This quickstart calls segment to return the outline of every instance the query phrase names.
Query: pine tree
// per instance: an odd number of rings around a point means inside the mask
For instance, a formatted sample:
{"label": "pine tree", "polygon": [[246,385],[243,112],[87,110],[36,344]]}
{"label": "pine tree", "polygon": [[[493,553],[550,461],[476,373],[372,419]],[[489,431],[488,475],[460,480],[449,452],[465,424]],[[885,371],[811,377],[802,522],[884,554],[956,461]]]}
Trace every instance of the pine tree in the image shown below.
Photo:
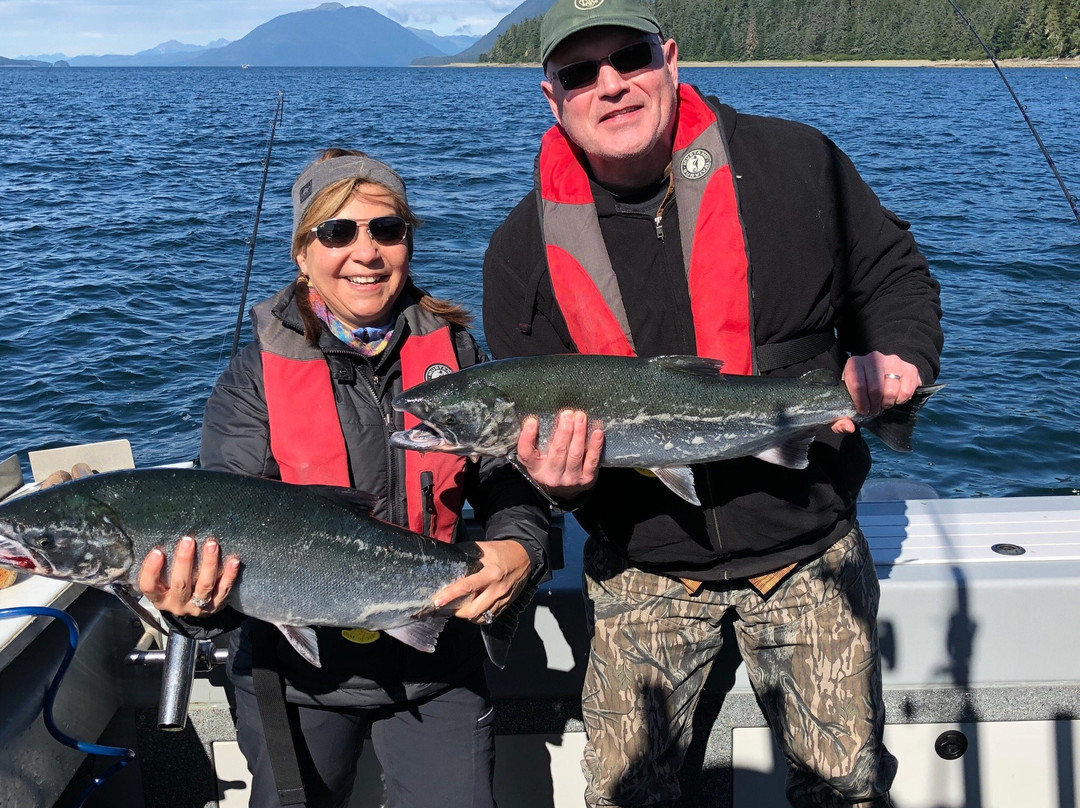
{"label": "pine tree", "polygon": [[[739,61],[769,59],[981,59],[985,54],[964,23],[945,0],[653,0],[653,8],[665,36],[677,40],[681,61]],[[1070,57],[1080,55],[1080,0],[956,0],[997,57]],[[500,63],[537,62],[540,48],[540,17],[511,26],[480,60]]]}

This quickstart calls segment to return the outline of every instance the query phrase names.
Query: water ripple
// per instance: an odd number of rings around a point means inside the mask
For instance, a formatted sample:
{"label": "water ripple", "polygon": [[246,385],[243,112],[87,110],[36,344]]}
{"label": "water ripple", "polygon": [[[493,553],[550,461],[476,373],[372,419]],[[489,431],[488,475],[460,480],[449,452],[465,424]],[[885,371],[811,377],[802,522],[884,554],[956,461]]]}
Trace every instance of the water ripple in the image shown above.
{"label": "water ripple", "polygon": [[[0,195],[6,202],[0,226],[0,298],[7,300],[0,358],[7,384],[0,402],[0,454],[94,440],[129,437],[140,464],[194,457],[205,397],[227,361],[260,184],[270,120],[279,89],[285,93],[285,111],[271,159],[247,306],[270,294],[291,278],[289,189],[296,173],[326,145],[366,148],[400,170],[423,222],[412,267],[423,285],[480,313],[480,268],[488,237],[531,183],[536,144],[552,121],[534,69],[82,69],[0,72]],[[1080,431],[1074,403],[1080,380],[1080,229],[1014,104],[993,69],[684,68],[679,76],[745,112],[790,117],[821,128],[848,153],[886,205],[909,221],[943,288],[946,340],[941,380],[948,385],[923,412],[911,455],[894,454],[874,442],[875,475],[927,480],[946,496],[1076,493],[1080,488]],[[1009,76],[1072,192],[1080,189],[1079,70],[1010,70]]]}

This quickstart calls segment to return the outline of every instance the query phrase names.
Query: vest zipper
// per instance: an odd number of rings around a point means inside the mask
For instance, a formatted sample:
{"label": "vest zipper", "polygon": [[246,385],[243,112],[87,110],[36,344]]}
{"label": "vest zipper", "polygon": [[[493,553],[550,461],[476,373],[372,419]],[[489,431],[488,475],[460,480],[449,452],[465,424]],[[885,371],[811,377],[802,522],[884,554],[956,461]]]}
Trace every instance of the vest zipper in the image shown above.
{"label": "vest zipper", "polygon": [[[381,400],[378,392],[379,376],[375,373],[369,359],[367,362],[372,371],[370,376],[364,375],[376,405],[381,411]],[[387,428],[387,435],[391,434],[396,431],[392,413],[388,413],[384,411],[383,416],[384,423]]]}
{"label": "vest zipper", "polygon": [[662,221],[664,209],[671,198],[674,190],[674,182],[673,175],[669,174],[669,185],[666,193],[654,217],[654,224],[656,231],[657,240],[664,241],[664,231]]}
{"label": "vest zipper", "polygon": [[432,471],[425,471],[420,474],[420,481],[422,496],[423,517],[422,524],[422,531],[425,536],[432,537],[433,535],[431,528],[436,512],[434,496],[434,476]]}

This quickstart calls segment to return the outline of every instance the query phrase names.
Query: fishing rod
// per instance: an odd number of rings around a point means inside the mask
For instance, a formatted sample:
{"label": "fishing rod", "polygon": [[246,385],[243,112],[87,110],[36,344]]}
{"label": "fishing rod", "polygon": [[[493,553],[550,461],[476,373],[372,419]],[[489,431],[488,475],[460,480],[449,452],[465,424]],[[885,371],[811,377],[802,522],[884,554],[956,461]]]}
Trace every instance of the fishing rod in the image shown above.
{"label": "fishing rod", "polygon": [[279,91],[274,114],[271,122],[266,157],[262,162],[263,170],[261,184],[255,216],[252,235],[249,240],[249,249],[246,270],[242,287],[241,294],[230,357],[234,357],[238,350],[239,340],[244,318],[244,311],[251,272],[258,228],[262,207],[270,160],[277,125],[283,118],[283,93]]}
{"label": "fishing rod", "polygon": [[964,22],[980,44],[1005,84],[1031,131],[1064,194],[1077,221],[1080,225],[1080,211],[1077,206],[1077,199],[1068,190],[1051,156],[1046,148],[1026,110],[1002,71],[995,57],[974,26],[953,0],[947,0],[954,10]]}

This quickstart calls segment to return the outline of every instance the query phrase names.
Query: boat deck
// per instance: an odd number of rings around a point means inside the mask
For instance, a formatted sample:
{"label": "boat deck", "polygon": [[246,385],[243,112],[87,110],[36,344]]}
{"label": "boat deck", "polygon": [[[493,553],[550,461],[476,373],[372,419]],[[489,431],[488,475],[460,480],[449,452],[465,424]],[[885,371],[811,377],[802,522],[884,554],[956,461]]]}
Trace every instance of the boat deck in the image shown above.
{"label": "boat deck", "polygon": [[[902,765],[892,794],[898,807],[1023,806],[1027,808],[1080,808],[1076,776],[1080,769],[1080,650],[1074,616],[1080,612],[1080,496],[996,499],[867,501],[859,504],[859,519],[872,549],[882,588],[879,616],[888,717],[885,740]],[[246,806],[247,773],[236,751],[221,668],[197,676],[187,728],[176,734],[156,730],[156,671],[123,666],[108,655],[136,637],[136,625],[114,599],[96,591],[64,586],[57,596],[83,625],[87,672],[96,665],[113,677],[106,687],[93,677],[69,687],[85,689],[102,708],[97,731],[85,713],[86,696],[58,702],[57,723],[79,737],[136,740],[139,760],[105,785],[88,805],[211,806]],[[581,805],[583,783],[579,763],[584,738],[578,701],[587,647],[580,590],[582,530],[569,515],[561,521],[566,566],[544,585],[526,612],[506,671],[491,671],[490,681],[498,706],[497,794],[500,804],[514,808],[564,808]],[[783,769],[735,651],[717,662],[695,719],[697,731],[685,771],[685,806],[783,806]],[[17,767],[67,755],[28,715],[40,705],[40,693],[63,649],[54,629],[34,621],[0,652],[0,687],[8,713],[0,723],[0,750],[30,741],[36,756],[0,754],[0,780],[27,790],[19,806],[52,806],[45,789]],[[366,749],[352,808],[372,808],[381,804],[378,764]],[[24,598],[29,580],[0,593],[0,605]],[[967,743],[967,752],[952,760],[946,753]],[[74,752],[63,764],[74,771],[81,757]]]}

